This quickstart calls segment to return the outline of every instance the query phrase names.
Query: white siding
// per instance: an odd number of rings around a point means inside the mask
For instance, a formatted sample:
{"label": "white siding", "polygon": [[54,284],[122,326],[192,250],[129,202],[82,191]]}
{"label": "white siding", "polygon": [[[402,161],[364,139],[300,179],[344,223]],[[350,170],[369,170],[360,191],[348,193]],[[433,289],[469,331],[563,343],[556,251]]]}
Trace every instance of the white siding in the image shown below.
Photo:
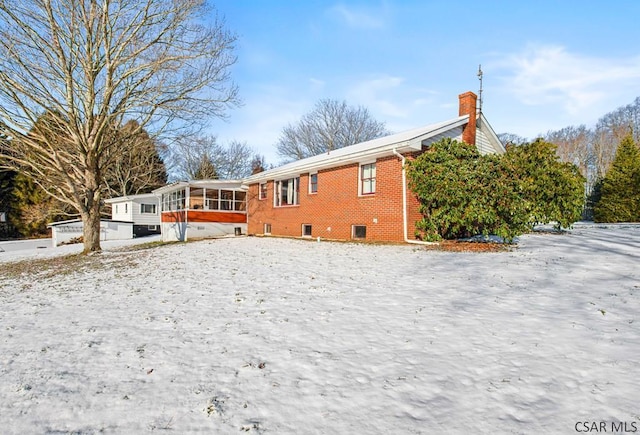
{"label": "white siding", "polygon": [[[158,197],[154,197],[152,198],[144,198],[140,199],[138,198],[134,199],[132,206],[133,212],[132,219],[135,225],[160,225],[160,206]],[[155,205],[155,213],[152,214],[148,213],[141,213],[143,203],[144,204]]]}
{"label": "white siding", "polygon": [[[112,219],[115,220],[132,222],[136,225],[160,225],[160,208],[159,197],[148,194],[134,196],[114,198],[111,203],[112,211]],[[155,213],[142,213],[141,210],[143,204],[155,205]]]}
{"label": "white siding", "polygon": [[462,141],[462,136],[463,128],[460,126],[437,135],[432,137],[426,140],[421,143],[426,146],[429,146],[445,138],[451,138],[458,141]]}
{"label": "white siding", "polygon": [[496,152],[490,143],[490,142],[486,135],[479,129],[478,129],[476,133],[476,143],[478,150],[481,155],[492,154]]}
{"label": "white siding", "polygon": [[[133,238],[133,224],[129,222],[120,222],[100,221],[100,240],[104,241],[113,240],[125,240]],[[55,225],[51,225],[52,231],[52,243],[54,247],[83,236],[83,221],[74,221]]]}
{"label": "white siding", "polygon": [[168,223],[166,222],[162,224],[162,242],[177,241],[183,241],[197,239],[235,235],[235,228],[241,228],[241,234],[247,234],[247,223],[241,223]]}
{"label": "white siding", "polygon": [[132,211],[133,201],[127,200],[128,201],[117,202],[112,204],[112,219],[120,221],[126,221],[133,222],[133,215]]}

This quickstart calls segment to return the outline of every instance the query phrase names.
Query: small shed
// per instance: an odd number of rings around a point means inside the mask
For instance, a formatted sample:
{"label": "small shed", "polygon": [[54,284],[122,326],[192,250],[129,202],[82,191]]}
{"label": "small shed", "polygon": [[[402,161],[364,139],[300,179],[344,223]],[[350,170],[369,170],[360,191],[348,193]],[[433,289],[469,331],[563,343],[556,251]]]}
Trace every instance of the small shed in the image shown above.
{"label": "small shed", "polygon": [[[83,236],[83,222],[78,218],[73,220],[62,221],[48,224],[52,231],[52,246],[55,247],[65,244],[74,243]],[[100,241],[117,240],[133,239],[133,222],[126,221],[108,220],[100,220]]]}

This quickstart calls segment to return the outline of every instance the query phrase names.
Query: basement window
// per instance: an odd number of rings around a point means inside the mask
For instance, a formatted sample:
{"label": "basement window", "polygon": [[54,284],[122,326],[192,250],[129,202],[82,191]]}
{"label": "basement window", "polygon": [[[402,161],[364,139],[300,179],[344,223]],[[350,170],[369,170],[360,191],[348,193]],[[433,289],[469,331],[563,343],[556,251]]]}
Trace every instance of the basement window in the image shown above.
{"label": "basement window", "polygon": [[312,225],[310,224],[303,224],[302,227],[302,236],[305,237],[311,237],[312,235]]}
{"label": "basement window", "polygon": [[270,235],[272,230],[271,225],[270,223],[265,223],[263,229],[263,233],[267,235]]}
{"label": "basement window", "polygon": [[352,238],[355,239],[365,239],[366,237],[366,226],[362,225],[353,225],[352,228]]}

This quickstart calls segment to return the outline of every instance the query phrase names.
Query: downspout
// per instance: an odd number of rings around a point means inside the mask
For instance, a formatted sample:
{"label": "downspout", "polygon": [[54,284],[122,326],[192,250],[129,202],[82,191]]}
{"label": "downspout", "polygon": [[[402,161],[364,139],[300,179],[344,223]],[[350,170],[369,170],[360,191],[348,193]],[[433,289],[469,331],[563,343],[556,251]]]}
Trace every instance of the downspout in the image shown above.
{"label": "downspout", "polygon": [[430,245],[437,245],[437,242],[430,242],[415,240],[411,240],[408,238],[407,211],[407,196],[406,189],[407,191],[406,176],[405,158],[402,154],[398,153],[396,148],[394,148],[392,153],[401,159],[402,169],[402,200],[403,204],[402,208],[403,210],[403,231],[404,241],[409,244]]}

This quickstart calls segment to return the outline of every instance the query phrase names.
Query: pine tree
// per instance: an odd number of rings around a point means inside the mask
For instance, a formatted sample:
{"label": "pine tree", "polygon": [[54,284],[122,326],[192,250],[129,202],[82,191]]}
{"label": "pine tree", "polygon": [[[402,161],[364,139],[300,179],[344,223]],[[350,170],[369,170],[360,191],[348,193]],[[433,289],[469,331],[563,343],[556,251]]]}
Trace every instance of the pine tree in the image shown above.
{"label": "pine tree", "polygon": [[218,178],[217,172],[214,164],[212,160],[208,155],[203,155],[197,170],[193,177],[194,180],[214,179]]}
{"label": "pine tree", "polygon": [[17,174],[13,181],[13,187],[10,206],[11,210],[10,218],[10,222],[19,234],[24,237],[39,237],[48,235],[47,224],[54,221],[63,219],[65,217],[69,207],[49,195],[32,179],[24,174]]}
{"label": "pine tree", "polygon": [[599,222],[640,222],[640,149],[633,139],[632,135],[628,134],[619,145],[613,162],[603,181],[600,198],[594,209],[594,221]]}

